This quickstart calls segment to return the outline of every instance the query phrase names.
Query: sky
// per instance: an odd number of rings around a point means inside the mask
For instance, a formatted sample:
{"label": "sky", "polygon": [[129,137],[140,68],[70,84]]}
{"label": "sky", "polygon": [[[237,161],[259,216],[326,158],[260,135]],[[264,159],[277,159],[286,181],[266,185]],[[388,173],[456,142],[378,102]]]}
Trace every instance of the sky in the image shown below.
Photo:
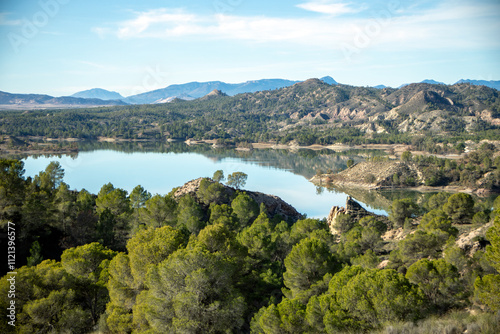
{"label": "sky", "polygon": [[461,79],[500,80],[500,0],[368,0],[364,1],[334,0],[146,0],[139,1],[122,0],[0,0],[0,90],[12,93],[32,93],[62,96],[93,88],[103,88],[128,96],[176,84],[191,82],[220,81],[234,83],[273,78],[300,80],[330,76],[340,83],[359,86],[373,86],[381,84],[396,87],[402,84],[430,79],[452,84]]}

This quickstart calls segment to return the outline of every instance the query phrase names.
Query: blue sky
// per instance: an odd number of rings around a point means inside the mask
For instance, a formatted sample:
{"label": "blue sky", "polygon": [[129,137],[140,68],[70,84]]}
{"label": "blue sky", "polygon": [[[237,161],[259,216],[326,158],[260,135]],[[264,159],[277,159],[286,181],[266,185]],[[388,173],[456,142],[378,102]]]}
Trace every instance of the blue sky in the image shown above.
{"label": "blue sky", "polygon": [[185,82],[217,80],[234,83],[267,78],[302,80],[329,75],[341,83],[361,86],[383,84],[397,87],[403,83],[433,79],[451,84],[460,79],[500,80],[500,0],[415,0],[362,1],[338,0],[186,0],[182,1],[78,0],[2,0],[0,4],[0,90],[15,93],[36,93],[61,96],[96,87],[117,91],[126,96]]}

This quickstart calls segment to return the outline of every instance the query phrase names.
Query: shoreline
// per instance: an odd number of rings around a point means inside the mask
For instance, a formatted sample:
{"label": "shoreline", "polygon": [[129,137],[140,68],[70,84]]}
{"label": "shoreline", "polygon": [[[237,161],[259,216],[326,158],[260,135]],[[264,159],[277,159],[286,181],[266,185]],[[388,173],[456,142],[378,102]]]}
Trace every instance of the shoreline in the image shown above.
{"label": "shoreline", "polygon": [[423,185],[408,187],[385,187],[371,184],[349,181],[339,181],[331,183],[324,182],[322,177],[318,180],[317,175],[308,180],[317,186],[321,186],[327,189],[331,188],[335,188],[335,186],[347,188],[354,188],[366,191],[386,191],[397,190],[414,191],[422,193],[442,192],[459,193],[465,193],[482,197],[486,197],[497,193],[481,188],[473,188],[456,185],[438,186],[427,186]]}
{"label": "shoreline", "polygon": [[[0,144],[0,155],[23,154],[70,154],[78,152],[78,148],[72,147],[52,147],[58,143],[73,143],[76,145],[80,142],[89,141],[115,143],[137,143],[160,142],[166,143],[177,142],[183,142],[189,146],[202,144],[206,144],[210,145],[214,148],[222,148],[226,146],[217,144],[217,140],[199,140],[189,139],[185,140],[167,139],[161,141],[146,139],[128,139],[108,137],[99,137],[94,140],[88,140],[76,138],[57,138],[35,137],[17,137],[16,139],[28,146],[24,150],[22,145],[18,145],[11,147],[5,143]],[[410,150],[413,155],[432,155],[441,158],[456,160],[461,158],[464,154],[448,154],[440,155],[427,152],[411,150],[411,146],[404,144],[373,144],[351,145],[338,143],[334,144],[324,145],[317,144],[302,146],[295,143],[285,144],[258,142],[248,144],[252,147],[230,147],[238,151],[249,151],[253,149],[264,149],[287,150],[295,151],[300,150],[312,150],[316,151],[325,150],[329,150],[337,152],[342,152],[352,150],[378,150],[387,152],[389,158],[395,159],[401,155],[405,151]],[[35,144],[38,148],[30,147]],[[11,136],[5,136],[8,138],[14,138]]]}

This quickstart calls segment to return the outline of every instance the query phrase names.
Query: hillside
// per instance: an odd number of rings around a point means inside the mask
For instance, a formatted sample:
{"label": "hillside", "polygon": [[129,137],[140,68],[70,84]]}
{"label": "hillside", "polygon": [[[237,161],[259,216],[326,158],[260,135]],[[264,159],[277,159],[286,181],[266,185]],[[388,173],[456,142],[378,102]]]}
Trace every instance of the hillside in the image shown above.
{"label": "hillside", "polygon": [[[382,89],[341,85],[330,85],[319,79],[310,79],[285,88],[216,98],[205,98],[188,101],[175,100],[166,104],[131,106],[102,109],[97,112],[72,110],[55,113],[53,118],[48,119],[35,112],[24,115],[3,114],[0,128],[4,135],[25,136],[40,136],[88,138],[106,137],[149,140],[182,139],[259,142],[270,142],[301,145],[346,143],[355,144],[382,143],[386,144],[397,143],[412,144],[414,148],[434,152],[449,150],[448,143],[470,140],[491,139],[500,140],[498,128],[500,124],[500,100],[498,91],[487,87],[467,84],[458,84],[451,86],[421,83],[408,85],[399,89],[389,88]],[[226,92],[219,90],[219,96]]]}
{"label": "hillside", "polygon": [[359,163],[352,161],[348,164],[348,168],[337,173],[319,174],[312,178],[312,182],[329,187],[353,189],[351,188],[374,189],[419,187],[420,190],[441,191],[441,190],[454,192],[459,191],[473,193],[486,197],[492,193],[500,193],[500,152],[498,144],[484,142],[479,148],[464,155],[459,159],[454,161],[446,159],[441,159],[434,156],[414,156],[408,151],[404,152],[401,161],[391,160],[387,158],[379,158],[375,157]]}

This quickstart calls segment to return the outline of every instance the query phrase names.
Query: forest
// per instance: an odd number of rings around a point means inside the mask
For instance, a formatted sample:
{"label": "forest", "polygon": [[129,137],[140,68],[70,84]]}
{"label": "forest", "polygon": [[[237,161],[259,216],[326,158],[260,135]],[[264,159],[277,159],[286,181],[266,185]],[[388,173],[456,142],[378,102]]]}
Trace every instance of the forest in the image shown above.
{"label": "forest", "polygon": [[[35,177],[24,177],[23,161],[11,159],[0,159],[0,218],[4,245],[16,248],[15,268],[3,267],[0,285],[1,333],[362,333],[499,333],[500,324],[500,199],[481,200],[464,193],[437,193],[417,202],[407,198],[393,200],[388,216],[369,215],[362,218],[347,214],[340,214],[330,226],[323,220],[273,214],[264,202],[259,203],[244,188],[247,174],[236,172],[227,176],[219,170],[210,178],[200,178],[189,191],[180,185],[167,194],[152,194],[138,184],[130,193],[109,183],[102,186],[98,194],[72,190],[64,181],[64,170],[54,161]],[[14,321],[11,316],[12,300],[15,308]],[[386,237],[397,232],[405,237]],[[5,319],[16,322],[13,327]]]}

